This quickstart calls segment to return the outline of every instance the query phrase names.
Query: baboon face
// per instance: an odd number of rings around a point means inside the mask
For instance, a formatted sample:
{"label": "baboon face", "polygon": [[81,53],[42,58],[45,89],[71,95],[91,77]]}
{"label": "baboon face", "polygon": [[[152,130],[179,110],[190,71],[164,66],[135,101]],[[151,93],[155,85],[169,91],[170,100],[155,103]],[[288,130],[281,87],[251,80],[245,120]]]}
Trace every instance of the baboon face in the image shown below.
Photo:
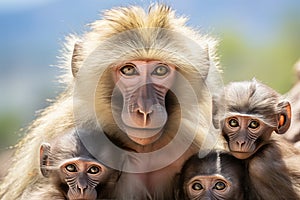
{"label": "baboon face", "polygon": [[166,94],[174,82],[175,76],[175,67],[164,63],[160,61],[146,61],[134,60],[115,67],[114,66],[113,75],[116,85],[122,94],[123,98],[123,105],[121,115],[121,119],[125,129],[130,139],[131,139],[137,143],[144,145],[152,143],[159,138],[161,134],[168,117],[165,104],[165,98]]}
{"label": "baboon face", "polygon": [[267,141],[270,137],[272,132],[273,132],[274,128],[270,127],[262,121],[256,118],[248,116],[240,116],[236,115],[225,119],[224,127],[223,128],[223,133],[228,142],[229,149],[235,157],[242,159],[248,158],[249,157],[258,150],[258,149],[263,143],[263,141]]}
{"label": "baboon face", "polygon": [[103,178],[103,174],[105,174],[105,167],[97,162],[89,160],[81,159],[72,159],[74,160],[69,160],[62,164],[60,168],[60,172],[61,178],[64,182],[66,182],[69,188],[67,194],[69,199],[97,199],[97,194],[96,187],[100,182]]}
{"label": "baboon face", "polygon": [[179,180],[178,185],[178,199],[193,199],[198,200],[202,199],[227,200],[234,200],[243,199],[244,192],[242,183],[244,178],[244,165],[242,161],[237,159],[228,153],[224,152],[213,151],[206,156],[201,158],[196,154],[186,161],[181,171]]}
{"label": "baboon face", "polygon": [[[49,179],[49,183],[53,188],[57,189],[59,194],[70,200],[80,199],[84,200],[85,199],[93,200],[98,198],[110,197],[106,190],[110,190],[110,184],[113,188],[117,180],[119,172],[107,167],[92,157],[83,145],[75,133],[71,132],[53,141],[51,146],[49,143],[43,143],[40,147],[40,169],[43,176]],[[45,191],[45,194],[51,194],[51,192]]]}
{"label": "baboon face", "polygon": [[191,199],[222,199],[228,197],[233,192],[231,184],[227,179],[220,175],[207,175],[205,176],[198,176],[191,178],[189,182],[185,185],[185,189],[186,193],[190,200]]}
{"label": "baboon face", "polygon": [[279,134],[285,133],[289,129],[291,118],[291,109],[290,104],[287,100],[282,100],[279,94],[271,88],[255,80],[245,82],[234,82],[230,84],[225,88],[226,106],[226,118],[222,122],[223,126],[222,129],[222,133],[226,140],[231,153],[237,158],[242,159],[246,159],[253,155],[259,149],[269,141],[272,133],[275,132]]}

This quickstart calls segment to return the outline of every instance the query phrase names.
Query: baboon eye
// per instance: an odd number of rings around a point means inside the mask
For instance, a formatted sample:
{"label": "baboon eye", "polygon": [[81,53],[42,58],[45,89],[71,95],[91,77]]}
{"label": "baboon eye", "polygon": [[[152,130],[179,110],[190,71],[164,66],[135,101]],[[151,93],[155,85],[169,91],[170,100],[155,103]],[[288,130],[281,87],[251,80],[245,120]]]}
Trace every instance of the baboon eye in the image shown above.
{"label": "baboon eye", "polygon": [[219,181],[215,184],[214,189],[219,190],[224,190],[226,188],[226,184],[224,182],[220,181]]}
{"label": "baboon eye", "polygon": [[96,166],[92,166],[92,168],[91,166],[87,172],[91,174],[96,174],[100,172],[100,168]]}
{"label": "baboon eye", "polygon": [[67,171],[72,172],[77,172],[76,166],[73,164],[68,164],[65,168]]}
{"label": "baboon eye", "polygon": [[162,76],[166,75],[169,71],[168,67],[164,65],[161,65],[157,66],[151,74],[154,75],[158,76]]}
{"label": "baboon eye", "polygon": [[254,120],[252,120],[249,125],[248,127],[253,129],[258,128],[260,124],[259,123],[258,121]]}
{"label": "baboon eye", "polygon": [[120,69],[121,73],[127,76],[131,76],[139,74],[138,73],[134,65],[132,64],[127,64],[125,65]]}
{"label": "baboon eye", "polygon": [[203,186],[199,183],[197,182],[193,184],[192,187],[193,190],[202,190],[203,188]]}
{"label": "baboon eye", "polygon": [[238,127],[239,126],[239,122],[235,119],[230,119],[228,123],[231,127]]}

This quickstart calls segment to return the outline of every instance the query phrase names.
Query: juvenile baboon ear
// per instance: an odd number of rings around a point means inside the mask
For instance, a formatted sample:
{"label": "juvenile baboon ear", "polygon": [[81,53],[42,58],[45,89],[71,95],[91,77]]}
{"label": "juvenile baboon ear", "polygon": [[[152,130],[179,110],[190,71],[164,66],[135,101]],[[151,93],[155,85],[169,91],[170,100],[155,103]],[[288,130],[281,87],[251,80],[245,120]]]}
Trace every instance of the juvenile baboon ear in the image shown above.
{"label": "juvenile baboon ear", "polygon": [[46,143],[43,143],[40,148],[40,170],[42,174],[44,177],[48,177],[49,175],[49,168],[48,170],[49,162],[49,156],[51,147],[50,144]]}
{"label": "juvenile baboon ear", "polygon": [[80,52],[82,48],[80,42],[76,42],[78,43],[75,43],[73,51],[71,65],[72,73],[73,77],[76,77],[77,73],[79,70],[79,66],[78,66],[80,59],[80,54],[81,56]]}
{"label": "juvenile baboon ear", "polygon": [[291,121],[291,107],[289,102],[287,101],[283,101],[278,104],[278,106],[281,111],[278,115],[278,125],[277,130],[275,130],[278,134],[282,134],[286,132],[289,129]]}

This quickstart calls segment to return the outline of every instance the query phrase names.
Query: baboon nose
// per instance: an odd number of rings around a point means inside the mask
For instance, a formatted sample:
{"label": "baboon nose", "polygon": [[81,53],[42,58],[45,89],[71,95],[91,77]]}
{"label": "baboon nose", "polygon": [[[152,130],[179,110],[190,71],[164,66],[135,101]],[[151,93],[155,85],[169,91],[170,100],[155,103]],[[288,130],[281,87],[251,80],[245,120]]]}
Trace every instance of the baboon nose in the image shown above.
{"label": "baboon nose", "polygon": [[240,140],[236,141],[237,144],[240,150],[241,150],[245,143],[245,141],[243,140]]}
{"label": "baboon nose", "polygon": [[78,183],[77,188],[81,191],[79,192],[83,195],[85,191],[88,187],[88,184],[84,181],[82,181]]}
{"label": "baboon nose", "polygon": [[87,185],[85,186],[78,186],[79,189],[81,194],[83,195],[85,190],[87,189]]}
{"label": "baboon nose", "polygon": [[154,110],[150,109],[146,111],[142,110],[143,109],[138,109],[137,112],[141,117],[142,115],[143,121],[143,125],[146,126],[147,124],[148,122],[149,124],[150,119],[150,115],[153,111]]}

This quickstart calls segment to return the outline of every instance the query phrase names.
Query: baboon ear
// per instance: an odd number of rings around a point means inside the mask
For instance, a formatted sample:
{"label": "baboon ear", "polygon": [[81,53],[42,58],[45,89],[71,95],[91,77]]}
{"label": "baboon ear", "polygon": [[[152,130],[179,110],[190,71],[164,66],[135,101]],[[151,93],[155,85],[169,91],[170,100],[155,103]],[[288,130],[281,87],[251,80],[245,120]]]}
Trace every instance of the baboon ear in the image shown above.
{"label": "baboon ear", "polygon": [[50,144],[46,143],[43,143],[40,148],[40,170],[42,174],[44,177],[48,177],[49,175],[49,168],[48,170],[49,164],[49,156],[51,147]]}
{"label": "baboon ear", "polygon": [[81,43],[79,42],[77,43],[75,43],[72,56],[71,67],[73,77],[76,77],[78,70],[79,72],[79,68],[78,64],[79,66],[80,57],[81,53],[80,55],[81,48],[82,50]]}
{"label": "baboon ear", "polygon": [[278,134],[282,134],[286,132],[289,129],[291,121],[291,106],[289,102],[287,101],[283,101],[278,104],[279,109],[281,110],[279,114],[278,115],[278,125],[277,130],[275,130]]}

